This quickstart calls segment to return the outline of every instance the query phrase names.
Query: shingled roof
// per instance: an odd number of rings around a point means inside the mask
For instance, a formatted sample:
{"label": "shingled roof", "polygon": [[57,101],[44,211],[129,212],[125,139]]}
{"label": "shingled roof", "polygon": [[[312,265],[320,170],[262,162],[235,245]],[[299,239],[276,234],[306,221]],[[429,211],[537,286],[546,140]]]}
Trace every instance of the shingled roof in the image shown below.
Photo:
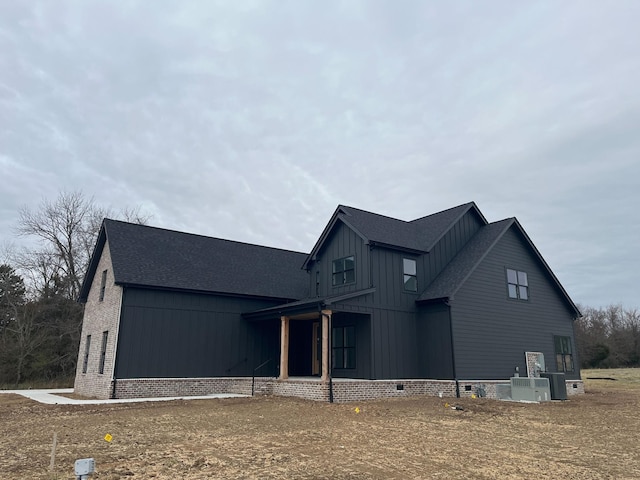
{"label": "shingled roof", "polygon": [[483,226],[424,291],[417,300],[418,302],[452,297],[499,239],[513,224],[515,219],[511,218]]}
{"label": "shingled roof", "polygon": [[305,262],[305,266],[315,257],[337,221],[343,222],[366,241],[372,244],[378,244],[390,247],[414,251],[418,253],[429,252],[437,242],[464,214],[473,209],[486,225],[486,221],[474,202],[469,202],[446,210],[410,221],[401,220],[343,205],[338,206],[327,226]]}
{"label": "shingled roof", "polygon": [[80,301],[86,301],[99,258],[106,240],[109,246],[114,275],[116,284],[206,292],[237,294],[293,300],[308,296],[308,274],[299,268],[307,254],[227,240],[202,236],[108,219],[104,219],[96,248],[80,294]]}
{"label": "shingled roof", "polygon": [[544,269],[555,284],[569,306],[579,318],[582,314],[579,310],[522,227],[516,218],[510,218],[483,226],[424,291],[416,301],[421,302],[445,299],[452,299],[457,291],[461,288],[469,277],[505,233],[511,228],[516,228],[531,249]]}

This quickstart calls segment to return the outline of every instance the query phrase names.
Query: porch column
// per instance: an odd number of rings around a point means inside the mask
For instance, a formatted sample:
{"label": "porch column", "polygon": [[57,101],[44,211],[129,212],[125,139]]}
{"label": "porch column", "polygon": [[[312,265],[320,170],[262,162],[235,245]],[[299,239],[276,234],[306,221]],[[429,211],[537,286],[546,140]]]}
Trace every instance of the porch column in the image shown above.
{"label": "porch column", "polygon": [[280,374],[278,378],[281,380],[284,380],[288,378],[288,364],[289,342],[289,317],[283,316],[281,318],[281,334],[280,369]]}
{"label": "porch column", "polygon": [[322,310],[321,315],[322,313],[322,368],[321,381],[328,381],[330,374],[330,345],[329,345],[332,310]]}

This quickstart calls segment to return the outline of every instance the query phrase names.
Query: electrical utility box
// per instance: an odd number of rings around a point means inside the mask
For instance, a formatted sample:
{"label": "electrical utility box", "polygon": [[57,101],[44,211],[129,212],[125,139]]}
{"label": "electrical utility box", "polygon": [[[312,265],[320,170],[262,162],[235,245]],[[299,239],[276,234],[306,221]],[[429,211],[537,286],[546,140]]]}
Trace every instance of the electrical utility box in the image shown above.
{"label": "electrical utility box", "polygon": [[551,400],[567,400],[567,391],[566,387],[565,374],[563,373],[541,372],[540,375],[541,378],[546,378],[549,380],[550,388]]}
{"label": "electrical utility box", "polygon": [[75,460],[75,474],[77,479],[84,480],[88,479],[89,475],[93,474],[95,471],[95,460],[92,458],[87,458],[83,459]]}
{"label": "electrical utility box", "polygon": [[537,402],[550,401],[551,397],[549,383],[549,379],[545,378],[527,377],[511,377],[511,392],[512,400],[517,401],[526,401]]}

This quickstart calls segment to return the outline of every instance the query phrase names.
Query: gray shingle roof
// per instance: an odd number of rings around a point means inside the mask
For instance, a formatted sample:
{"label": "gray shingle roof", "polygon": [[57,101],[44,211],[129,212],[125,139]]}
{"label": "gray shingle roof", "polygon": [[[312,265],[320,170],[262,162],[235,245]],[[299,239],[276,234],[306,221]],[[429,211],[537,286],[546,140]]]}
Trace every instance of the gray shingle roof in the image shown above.
{"label": "gray shingle roof", "polygon": [[408,222],[347,206],[341,206],[342,213],[338,217],[356,229],[370,241],[391,246],[426,252],[430,250],[438,240],[462,215],[475,206],[474,202],[464,204]]}
{"label": "gray shingle roof", "polygon": [[337,220],[342,221],[362,236],[367,241],[393,247],[421,252],[429,252],[441,237],[452,227],[454,223],[468,211],[473,208],[485,224],[486,221],[473,201],[458,206],[411,221],[406,221],[382,215],[343,205],[338,206],[332,218],[306,260],[304,266],[314,259]]}
{"label": "gray shingle roof", "polygon": [[465,213],[471,208],[476,206],[472,202],[411,221],[405,221],[361,210],[353,207],[345,206],[338,207],[345,213],[340,213],[339,217],[356,229],[370,241],[387,245],[421,251],[429,251],[443,234]]}
{"label": "gray shingle roof", "polygon": [[[116,284],[126,284],[152,287],[270,297],[281,299],[298,299],[307,296],[309,282],[307,273],[299,268],[307,254],[185,233],[118,221],[105,219],[101,235],[106,234],[110,250]],[[81,299],[86,298],[90,284],[81,294]],[[87,275],[93,277],[91,269]]]}
{"label": "gray shingle roof", "polygon": [[514,224],[515,219],[511,218],[483,226],[479,231],[463,248],[423,292],[417,301],[425,301],[452,297],[501,236]]}

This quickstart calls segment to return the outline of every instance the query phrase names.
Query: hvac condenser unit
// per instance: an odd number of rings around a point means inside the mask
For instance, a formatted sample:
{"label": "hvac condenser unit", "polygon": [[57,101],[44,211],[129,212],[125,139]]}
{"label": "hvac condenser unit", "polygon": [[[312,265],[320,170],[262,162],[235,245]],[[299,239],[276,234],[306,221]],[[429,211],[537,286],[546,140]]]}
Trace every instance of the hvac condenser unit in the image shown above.
{"label": "hvac condenser unit", "polygon": [[511,377],[511,396],[514,401],[532,401],[536,402],[549,401],[551,400],[549,381],[547,378],[525,377]]}

